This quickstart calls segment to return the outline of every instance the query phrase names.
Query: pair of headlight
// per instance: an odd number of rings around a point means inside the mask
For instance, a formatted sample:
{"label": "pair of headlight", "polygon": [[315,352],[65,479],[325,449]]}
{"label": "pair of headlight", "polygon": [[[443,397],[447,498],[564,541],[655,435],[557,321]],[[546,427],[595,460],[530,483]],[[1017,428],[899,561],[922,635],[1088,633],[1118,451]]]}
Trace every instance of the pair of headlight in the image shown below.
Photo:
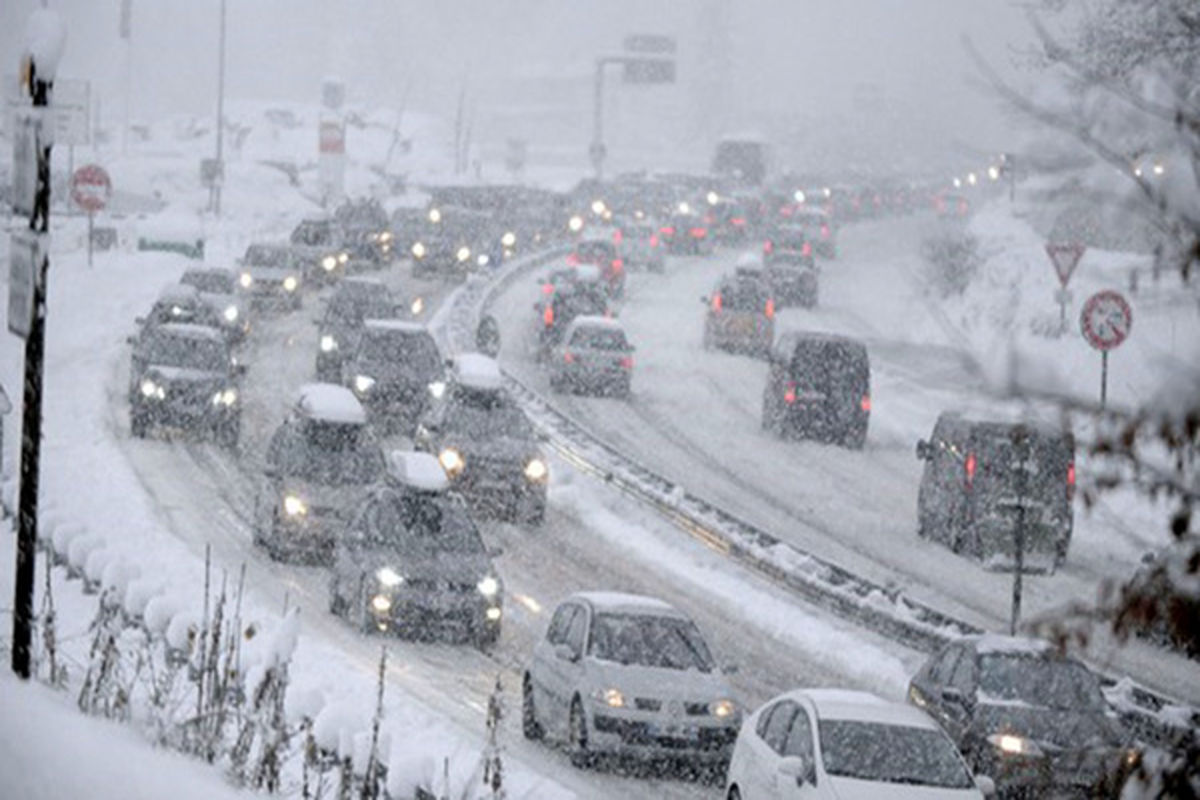
{"label": "pair of headlight", "polygon": [[[611,708],[623,708],[627,706],[626,698],[621,690],[613,687],[595,691],[592,695],[596,701]],[[733,717],[737,711],[736,704],[731,700],[722,698],[709,703],[707,708],[710,715],[720,719],[728,719]]]}
{"label": "pair of headlight", "polygon": [[158,399],[160,400],[165,398],[165,387],[161,386],[151,379],[147,378],[141,382],[139,389],[142,396],[148,399]]}
{"label": "pair of headlight", "polygon": [[[398,586],[404,582],[405,577],[392,567],[383,567],[376,571],[376,579],[382,587],[390,589]],[[499,591],[500,585],[498,579],[489,575],[481,579],[477,585],[477,590],[484,596],[488,598],[494,597]]]}
{"label": "pair of headlight", "polygon": [[237,402],[237,391],[231,387],[215,393],[212,398],[212,405],[219,406],[231,407]]}

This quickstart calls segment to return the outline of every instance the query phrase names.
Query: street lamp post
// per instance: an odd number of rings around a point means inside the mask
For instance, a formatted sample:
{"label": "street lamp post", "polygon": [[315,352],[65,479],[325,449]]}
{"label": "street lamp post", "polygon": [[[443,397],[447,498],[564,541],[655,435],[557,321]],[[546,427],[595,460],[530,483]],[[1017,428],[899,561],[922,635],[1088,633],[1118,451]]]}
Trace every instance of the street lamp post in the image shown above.
{"label": "street lamp post", "polygon": [[210,191],[210,205],[215,215],[220,216],[221,188],[224,171],[223,159],[224,95],[225,73],[226,25],[226,0],[221,0],[220,7],[220,20],[218,58],[218,86],[216,132],[215,172]]}

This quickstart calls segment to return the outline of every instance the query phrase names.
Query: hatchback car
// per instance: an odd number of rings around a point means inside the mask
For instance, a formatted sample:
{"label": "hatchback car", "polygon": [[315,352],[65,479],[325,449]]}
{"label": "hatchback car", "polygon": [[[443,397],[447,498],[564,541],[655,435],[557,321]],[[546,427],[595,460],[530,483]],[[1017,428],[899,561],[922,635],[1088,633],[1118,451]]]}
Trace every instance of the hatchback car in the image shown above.
{"label": "hatchback car", "polygon": [[575,318],[567,328],[560,343],[552,350],[549,362],[551,388],[558,391],[589,392],[627,397],[631,394],[634,347],[630,344],[620,321],[605,317],[581,316]]}
{"label": "hatchback car", "polygon": [[369,320],[365,321],[354,352],[343,365],[343,382],[351,387],[368,411],[373,423],[385,430],[401,430],[408,433],[428,407],[433,395],[445,390],[445,371],[444,360],[432,335],[423,324],[397,320]]}
{"label": "hatchback car", "polygon": [[167,426],[191,431],[198,428],[208,431],[223,446],[236,447],[240,433],[241,407],[240,380],[245,368],[235,363],[227,343],[220,332],[210,327],[178,323],[143,327],[138,335],[129,339],[132,346],[129,395],[131,433],[137,438],[145,437],[154,426]]}
{"label": "hatchback car", "polygon": [[862,343],[845,337],[818,333],[792,332],[780,336],[769,356],[770,367],[763,399],[762,428],[781,437],[793,435],[842,444],[855,449],[863,447],[867,434],[871,409],[869,360],[866,348]]}
{"label": "hatchback car", "polygon": [[853,798],[920,800],[966,800],[985,796],[979,785],[990,790],[990,780],[975,781],[950,738],[926,715],[911,707],[887,701],[860,691],[812,689],[792,691],[769,701],[747,718],[738,736],[727,778],[726,800],[811,800]]}
{"label": "hatchback car", "polygon": [[1072,503],[1075,485],[1074,436],[1056,427],[969,419],[947,411],[938,417],[931,438],[917,443],[917,457],[925,462],[918,497],[918,535],[944,544],[955,552],[964,552],[994,568],[1005,569],[1014,566],[1018,528],[1023,534],[1022,559],[1027,570],[1053,571],[1066,560],[1073,527]]}
{"label": "hatchback car", "polygon": [[1106,705],[1098,680],[1081,662],[1058,654],[1048,642],[987,634],[959,639],[937,650],[911,679],[908,700],[931,715],[957,745],[976,774],[991,776],[1003,796],[1040,797],[1055,796],[1114,797],[1140,756]]}
{"label": "hatchback car", "polygon": [[352,277],[340,282],[326,304],[323,315],[318,323],[318,348],[316,358],[316,374],[318,382],[339,383],[342,379],[342,363],[356,350],[365,320],[389,318],[395,314],[396,305],[387,286],[380,281],[368,278]]}
{"label": "hatchback car", "polygon": [[303,305],[300,292],[303,268],[290,247],[283,245],[251,244],[240,262],[239,287],[250,299],[251,306],[255,308],[269,308],[298,309]]}
{"label": "hatchback car", "polygon": [[549,469],[532,426],[522,409],[505,390],[499,368],[495,361],[478,354],[463,354],[455,360],[450,380],[419,423],[415,437],[417,449],[435,454],[454,488],[460,491],[475,508],[515,521],[540,525],[545,515]]}
{"label": "hatchback car", "polygon": [[685,614],[659,599],[621,593],[587,592],[571,595],[556,608],[545,636],[538,642],[522,683],[522,725],[525,738],[564,741],[576,766],[585,766],[601,755],[627,756],[647,760],[669,759],[685,762],[688,766],[720,770],[727,766],[740,723],[740,710],[697,625]]}
{"label": "hatchback car", "polygon": [[717,348],[760,355],[768,355],[774,339],[775,299],[760,271],[740,268],[733,274],[724,276],[710,295],[700,298],[707,307],[703,337],[704,349]]}
{"label": "hatchback car", "polygon": [[485,648],[497,641],[501,626],[503,585],[464,502],[449,489],[448,481],[436,458],[426,453],[396,452],[390,455],[386,485],[374,491],[336,544],[331,577],[330,610],[353,621],[363,630],[394,631],[405,637],[454,636]]}
{"label": "hatchback car", "polygon": [[249,316],[243,300],[238,297],[236,277],[231,271],[221,268],[192,268],[186,270],[180,278],[180,285],[193,287],[199,294],[200,298],[213,308],[219,315],[222,328],[226,331],[227,339],[232,343],[237,343],[243,340],[250,330]]}
{"label": "hatchback car", "polygon": [[303,386],[289,416],[272,435],[265,455],[264,478],[257,496],[254,523],[254,541],[276,559],[320,560],[329,557],[336,537],[359,508],[373,486],[384,477],[384,453],[367,425],[366,413],[354,395],[344,387],[328,384],[310,384]]}

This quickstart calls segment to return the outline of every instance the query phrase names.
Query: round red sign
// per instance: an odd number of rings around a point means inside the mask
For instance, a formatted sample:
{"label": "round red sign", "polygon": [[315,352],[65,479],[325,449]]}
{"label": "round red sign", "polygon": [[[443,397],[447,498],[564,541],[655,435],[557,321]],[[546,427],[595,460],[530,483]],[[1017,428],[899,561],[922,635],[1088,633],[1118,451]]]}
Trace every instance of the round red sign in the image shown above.
{"label": "round red sign", "polygon": [[111,181],[107,172],[101,167],[97,165],[86,165],[78,169],[73,173],[70,186],[73,201],[81,208],[91,214],[104,208],[111,194],[112,188]]}
{"label": "round red sign", "polygon": [[1128,337],[1132,324],[1132,313],[1130,305],[1120,293],[1112,290],[1104,290],[1093,295],[1086,301],[1081,312],[1080,323],[1083,336],[1093,348],[1103,351],[1115,349]]}

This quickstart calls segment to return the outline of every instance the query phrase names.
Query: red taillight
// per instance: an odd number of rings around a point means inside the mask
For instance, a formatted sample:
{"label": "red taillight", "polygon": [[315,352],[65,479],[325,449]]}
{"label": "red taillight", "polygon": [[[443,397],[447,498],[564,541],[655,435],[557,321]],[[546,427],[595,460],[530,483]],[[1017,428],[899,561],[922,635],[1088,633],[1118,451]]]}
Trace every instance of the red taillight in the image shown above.
{"label": "red taillight", "polygon": [[660,229],[660,233],[668,237],[674,236],[675,232],[675,228],[672,226],[665,226]]}
{"label": "red taillight", "polygon": [[785,403],[790,404],[794,404],[796,401],[796,384],[794,381],[790,381],[786,384],[786,388],[784,396]]}
{"label": "red taillight", "polygon": [[811,256],[812,251],[812,247],[810,242],[806,241],[802,247],[802,256],[807,257]]}
{"label": "red taillight", "polygon": [[542,293],[545,295],[551,295],[554,291],[554,285],[548,282],[542,284]]}
{"label": "red taillight", "polygon": [[769,240],[764,242],[763,249],[764,254],[771,254],[773,250],[773,242]]}
{"label": "red taillight", "polygon": [[575,362],[575,355],[568,350],[564,352],[564,362],[567,364],[571,364]]}
{"label": "red taillight", "polygon": [[707,230],[702,227],[694,227],[690,229],[689,234],[694,238],[703,238],[707,235]]}
{"label": "red taillight", "polygon": [[871,400],[869,394],[864,394],[861,399],[860,403],[860,407],[863,412],[871,412]]}
{"label": "red taillight", "polygon": [[566,261],[569,266],[577,266],[580,262],[579,256],[575,253],[570,253],[567,257]]}
{"label": "red taillight", "polygon": [[547,305],[543,312],[543,318],[544,324],[548,327],[553,325],[554,321],[554,311],[552,305]]}
{"label": "red taillight", "polygon": [[622,231],[618,229],[613,234],[613,242],[616,244],[620,244],[623,239],[623,235]]}
{"label": "red taillight", "polygon": [[820,229],[820,234],[822,238],[828,238],[830,235],[830,229],[828,225],[822,225]]}
{"label": "red taillight", "polygon": [[657,234],[652,234],[649,239],[650,247],[657,247],[659,244],[659,239]]}
{"label": "red taillight", "polygon": [[766,302],[765,309],[765,316],[769,319],[773,319],[775,312],[775,303],[773,298],[769,298]]}
{"label": "red taillight", "polygon": [[614,272],[621,272],[623,268],[623,261],[620,259],[615,259],[611,262]]}
{"label": "red taillight", "polygon": [[620,365],[623,369],[630,370],[633,368],[633,360],[632,356],[626,356],[620,359]]}
{"label": "red taillight", "polygon": [[977,462],[975,454],[972,452],[967,454],[965,461],[965,475],[967,488],[971,488],[976,474]]}
{"label": "red taillight", "polygon": [[713,312],[720,312],[722,308],[722,298],[720,293],[714,293],[711,299],[711,308]]}
{"label": "red taillight", "polygon": [[1073,496],[1076,484],[1076,470],[1074,462],[1069,462],[1067,470],[1067,491],[1068,499],[1074,498]]}
{"label": "red taillight", "polygon": [[743,226],[747,223],[745,219],[740,217],[735,217],[731,219],[731,224],[735,226]]}

